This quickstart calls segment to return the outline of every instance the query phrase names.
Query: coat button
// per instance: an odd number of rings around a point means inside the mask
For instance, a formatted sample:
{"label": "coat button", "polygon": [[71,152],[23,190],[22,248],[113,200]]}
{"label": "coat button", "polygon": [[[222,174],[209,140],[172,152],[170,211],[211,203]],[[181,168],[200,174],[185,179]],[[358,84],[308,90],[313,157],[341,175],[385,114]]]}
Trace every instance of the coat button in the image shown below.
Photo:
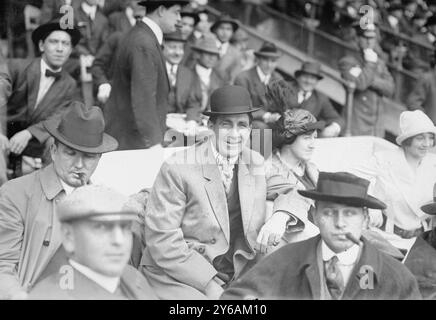
{"label": "coat button", "polygon": [[204,254],[205,250],[205,248],[204,247],[200,247],[198,250],[198,251],[200,254]]}
{"label": "coat button", "polygon": [[216,239],[214,238],[213,237],[210,241],[211,244],[215,244],[216,243]]}

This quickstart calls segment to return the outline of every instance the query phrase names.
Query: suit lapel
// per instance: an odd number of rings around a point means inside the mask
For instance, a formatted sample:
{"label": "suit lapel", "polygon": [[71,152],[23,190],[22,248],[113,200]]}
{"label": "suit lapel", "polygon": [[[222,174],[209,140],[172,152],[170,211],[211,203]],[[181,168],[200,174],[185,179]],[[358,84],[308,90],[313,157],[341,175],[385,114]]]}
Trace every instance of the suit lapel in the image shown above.
{"label": "suit lapel", "polygon": [[321,238],[319,235],[309,240],[311,241],[308,244],[308,248],[306,257],[302,263],[302,267],[305,268],[305,274],[311,290],[312,299],[316,300],[320,300],[321,296],[321,284],[320,271],[318,267],[319,252],[318,247]]}
{"label": "suit lapel", "polygon": [[241,212],[243,224],[245,235],[248,232],[250,224],[251,219],[254,212],[253,206],[254,204],[253,198],[255,194],[255,177],[250,173],[250,169],[248,164],[251,163],[249,158],[250,152],[245,149],[242,155],[241,160],[238,166],[238,183],[239,193],[241,208]]}
{"label": "suit lapel", "polygon": [[206,143],[198,147],[199,157],[203,172],[205,190],[212,209],[218,222],[219,223],[227,241],[230,243],[230,232],[227,199],[218,166],[216,164],[216,160],[214,159],[210,143]]}
{"label": "suit lapel", "polygon": [[47,112],[47,108],[44,106],[47,106],[46,102],[48,101],[52,101],[58,94],[61,90],[65,76],[64,71],[62,71],[63,73],[60,79],[55,79],[55,80],[39,103],[37,108],[33,108],[30,115],[31,119],[35,119],[42,114],[46,112]]}
{"label": "suit lapel", "polygon": [[27,76],[27,92],[28,106],[29,110],[28,111],[32,112],[34,109],[36,102],[40,84],[41,70],[41,58],[38,58],[28,67],[26,78]]}

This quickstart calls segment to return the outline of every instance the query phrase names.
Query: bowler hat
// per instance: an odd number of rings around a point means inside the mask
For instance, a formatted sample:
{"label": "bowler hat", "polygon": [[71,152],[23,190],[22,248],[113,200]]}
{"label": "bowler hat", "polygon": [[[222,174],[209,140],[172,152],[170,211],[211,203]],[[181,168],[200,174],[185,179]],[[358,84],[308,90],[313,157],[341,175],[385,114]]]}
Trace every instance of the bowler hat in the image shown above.
{"label": "bowler hat", "polygon": [[433,190],[433,201],[422,206],[421,205],[421,210],[427,214],[432,215],[436,215],[436,185],[435,183]]}
{"label": "bowler hat", "polygon": [[227,115],[238,114],[251,113],[256,111],[261,108],[252,108],[252,104],[249,92],[244,87],[231,85],[228,85],[215,90],[211,95],[210,100],[210,105],[211,111],[205,111],[202,113],[209,116],[214,115]]}
{"label": "bowler hat", "polygon": [[356,207],[365,207],[375,209],[385,209],[386,205],[381,201],[371,196],[367,193],[370,182],[367,180],[356,176],[350,173],[344,172],[331,173],[327,172],[320,172],[316,189],[310,190],[297,190],[303,196],[314,200],[331,202]]}
{"label": "bowler hat", "polygon": [[210,31],[214,33],[215,33],[215,31],[220,25],[224,23],[228,23],[232,25],[233,29],[233,32],[236,32],[239,28],[239,24],[236,20],[232,18],[228,15],[222,15],[218,20],[214,22],[210,28]]}
{"label": "bowler hat", "polygon": [[76,28],[62,25],[59,20],[54,20],[52,21],[41,25],[33,31],[31,36],[33,42],[37,47],[40,40],[45,40],[52,32],[57,31],[63,31],[69,34],[71,38],[71,42],[74,47],[80,41],[81,35],[80,31]]}
{"label": "bowler hat", "polygon": [[193,10],[184,9],[180,14],[182,18],[185,17],[190,17],[194,19],[194,25],[197,25],[199,23],[200,19],[199,15],[198,13],[193,11]]}
{"label": "bowler hat", "polygon": [[104,132],[105,128],[105,124],[103,114],[99,107],[95,107],[87,108],[82,102],[73,101],[68,108],[68,111],[63,114],[60,119],[58,118],[47,120],[42,124],[52,136],[63,144],[76,150],[88,153],[103,153],[113,151],[118,148],[118,142],[112,137]]}
{"label": "bowler hat", "polygon": [[303,63],[300,69],[295,72],[294,76],[297,77],[301,75],[302,74],[308,74],[312,75],[316,77],[320,80],[324,78],[323,77],[321,73],[321,64],[318,62],[313,62],[307,61]]}
{"label": "bowler hat", "polygon": [[170,41],[185,42],[187,41],[183,36],[180,30],[177,30],[174,32],[164,34],[164,41]]}
{"label": "bowler hat", "polygon": [[425,133],[431,133],[435,134],[436,139],[436,128],[431,120],[425,113],[420,110],[415,110],[413,111],[405,111],[401,113],[400,118],[400,123],[399,125],[400,129],[400,133],[396,140],[397,144],[401,145],[403,141],[414,136]]}
{"label": "bowler hat", "polygon": [[276,45],[273,43],[267,41],[263,43],[261,48],[259,50],[254,52],[254,55],[258,57],[273,58],[274,58],[278,59],[281,55],[281,54],[277,49]]}
{"label": "bowler hat", "polygon": [[128,205],[129,198],[114,190],[104,186],[91,184],[80,187],[76,189],[70,194],[65,197],[59,204],[57,208],[57,213],[58,217],[61,222],[68,222],[85,219],[101,221],[113,221],[136,220],[138,219],[138,212]]}
{"label": "bowler hat", "polygon": [[196,51],[205,52],[213,54],[220,55],[220,51],[217,44],[216,38],[212,36],[204,36],[199,40],[198,40],[196,44],[192,45],[191,48]]}
{"label": "bowler hat", "polygon": [[146,7],[148,13],[153,11],[162,5],[168,8],[169,7],[176,5],[184,6],[189,4],[189,0],[144,0],[146,1],[142,1],[138,2],[138,6],[139,5]]}

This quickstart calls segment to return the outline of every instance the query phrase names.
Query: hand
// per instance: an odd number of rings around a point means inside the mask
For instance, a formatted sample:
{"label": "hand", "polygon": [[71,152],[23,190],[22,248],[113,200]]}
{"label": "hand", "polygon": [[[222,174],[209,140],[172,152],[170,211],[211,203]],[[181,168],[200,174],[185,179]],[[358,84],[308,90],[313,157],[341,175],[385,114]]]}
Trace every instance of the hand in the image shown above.
{"label": "hand", "polygon": [[378,228],[382,226],[383,222],[383,214],[381,210],[371,210],[370,208],[369,213],[369,226],[372,227],[376,227]]}
{"label": "hand", "polygon": [[100,102],[102,103],[106,103],[110,95],[111,91],[111,85],[108,83],[104,83],[99,86],[98,91],[97,97]]}
{"label": "hand", "polygon": [[28,130],[24,130],[15,134],[10,140],[10,151],[13,153],[18,155],[22,153],[26,147],[27,147],[28,143],[32,137],[32,135]]}
{"label": "hand", "polygon": [[378,59],[378,55],[377,54],[374,50],[370,48],[366,48],[365,50],[364,48],[364,57],[365,61],[369,62],[376,63]]}
{"label": "hand", "polygon": [[10,146],[9,139],[5,136],[1,134],[0,135],[0,150],[3,151],[8,151]]}
{"label": "hand", "polygon": [[335,121],[328,126],[323,129],[321,133],[321,137],[328,138],[336,137],[340,134],[341,128]]}
{"label": "hand", "polygon": [[289,215],[281,211],[279,211],[274,213],[261,229],[257,238],[256,243],[256,250],[260,251],[260,253],[265,253],[268,251],[268,247],[275,246],[279,243],[282,237],[286,230],[286,224],[289,219]]}
{"label": "hand", "polygon": [[223,289],[213,278],[207,285],[205,289],[205,293],[208,298],[212,300],[218,300],[222,294],[224,290]]}

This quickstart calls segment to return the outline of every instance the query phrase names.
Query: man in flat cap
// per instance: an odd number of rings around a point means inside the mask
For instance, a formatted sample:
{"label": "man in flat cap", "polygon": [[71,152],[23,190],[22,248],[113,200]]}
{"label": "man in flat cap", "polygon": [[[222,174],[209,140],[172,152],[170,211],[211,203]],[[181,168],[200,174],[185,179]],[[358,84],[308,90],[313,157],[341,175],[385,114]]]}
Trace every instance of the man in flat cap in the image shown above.
{"label": "man in flat cap", "polygon": [[168,110],[168,100],[170,85],[161,48],[163,41],[163,34],[176,31],[176,25],[180,24],[180,12],[183,5],[188,4],[188,0],[166,1],[149,0],[138,3],[146,8],[147,15],[131,29],[120,44],[123,49],[118,51],[115,68],[113,76],[112,91],[104,110],[108,131],[112,135],[119,141],[121,150],[132,149],[143,149],[161,145],[166,131],[166,117]]}
{"label": "man in flat cap", "polygon": [[[157,177],[148,200],[145,218],[145,235],[147,246],[144,251],[140,267],[160,299],[217,299],[225,287],[249,268],[271,247],[274,240],[284,234],[287,216],[275,215],[266,222],[266,186],[263,157],[246,146],[251,131],[252,113],[258,109],[252,109],[248,90],[238,86],[226,86],[215,91],[211,97],[211,112],[203,112],[209,116],[209,127],[213,134],[211,138],[174,155],[163,164]],[[259,229],[265,228],[262,239],[258,239]]]}
{"label": "man in flat cap", "polygon": [[302,299],[331,300],[381,299],[401,300],[421,298],[415,278],[403,264],[377,249],[364,238],[361,238],[362,232],[367,227],[368,219],[367,208],[382,209],[386,207],[384,203],[368,194],[369,181],[345,172],[334,173],[320,172],[316,190],[297,190],[303,196],[315,200],[316,209],[312,219],[319,228],[321,234],[301,242],[285,245],[261,261],[238,280],[223,294],[222,299]]}
{"label": "man in flat cap", "polygon": [[359,26],[356,26],[360,51],[358,55],[352,55],[346,56],[340,59],[338,64],[342,77],[347,80],[354,82],[356,85],[353,102],[353,110],[351,122],[351,131],[352,135],[369,135],[381,137],[385,135],[384,119],[385,107],[383,97],[389,97],[393,95],[395,87],[393,79],[387,68],[386,64],[376,51],[374,50],[377,44],[377,34],[375,25],[371,24],[364,29]]}
{"label": "man in flat cap", "polygon": [[138,213],[127,206],[128,198],[113,190],[103,186],[93,185],[88,185],[76,189],[59,204],[57,212],[61,224],[62,238],[62,244],[69,257],[61,268],[43,280],[37,283],[30,293],[29,299],[63,300],[76,299],[85,300],[136,299],[157,299],[147,281],[141,273],[128,264],[132,248],[133,239],[132,230],[132,221],[138,219]]}
{"label": "man in flat cap", "polygon": [[6,136],[0,133],[0,152],[10,152],[10,168],[16,172],[16,176],[32,171],[41,167],[41,161],[49,134],[43,126],[43,121],[54,118],[64,111],[72,100],[76,89],[76,84],[74,80],[63,68],[69,58],[73,48],[80,40],[80,32],[76,29],[63,28],[58,20],[42,25],[33,31],[32,40],[42,53],[41,58],[27,59],[9,59],[5,62],[8,69],[0,71],[0,78],[7,78],[13,87],[10,96],[1,98],[7,100]]}
{"label": "man in flat cap", "polygon": [[56,211],[58,203],[65,195],[70,193],[76,188],[89,183],[90,178],[97,166],[102,153],[116,150],[118,145],[115,139],[104,133],[105,125],[101,110],[97,106],[89,109],[79,102],[72,102],[68,107],[68,111],[59,119],[52,119],[44,122],[44,127],[55,140],[51,147],[50,152],[52,163],[46,167],[30,174],[10,181],[0,187],[0,298],[16,299],[26,297],[26,292],[34,285],[37,280],[51,270],[58,270],[56,265],[58,258],[62,257],[61,244],[61,233]]}

